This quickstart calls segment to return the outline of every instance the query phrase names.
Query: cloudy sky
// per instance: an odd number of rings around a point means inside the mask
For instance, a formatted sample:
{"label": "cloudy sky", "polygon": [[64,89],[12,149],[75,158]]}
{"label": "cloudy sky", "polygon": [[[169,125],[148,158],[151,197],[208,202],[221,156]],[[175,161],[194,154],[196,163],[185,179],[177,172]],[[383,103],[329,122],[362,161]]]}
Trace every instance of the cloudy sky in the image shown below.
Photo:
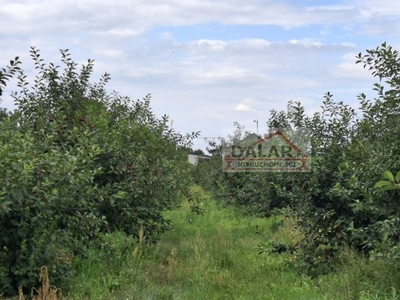
{"label": "cloudy sky", "polygon": [[[88,58],[95,59],[94,82],[104,72],[111,73],[112,79],[108,87],[134,99],[141,98],[151,92],[153,109],[158,116],[168,114],[178,132],[200,131],[203,137],[227,136],[233,129],[233,122],[237,121],[251,131],[257,131],[254,120],[258,120],[260,134],[265,131],[270,109],[284,110],[289,100],[301,101],[309,114],[319,110],[325,92],[331,92],[335,99],[357,106],[357,94],[363,92],[373,99],[372,84],[374,80],[368,72],[355,63],[357,53],[376,47],[385,41],[396,48],[400,49],[400,2],[389,0],[329,0],[325,1],[309,0],[240,0],[79,0],[0,0],[0,68],[16,56],[21,56],[25,70],[32,73],[33,65],[29,57],[30,46],[37,46],[46,61],[60,63],[59,49],[70,49],[73,60],[83,64]],[[5,94],[0,106],[12,108],[12,102]],[[205,148],[205,141],[197,139],[193,148]]]}

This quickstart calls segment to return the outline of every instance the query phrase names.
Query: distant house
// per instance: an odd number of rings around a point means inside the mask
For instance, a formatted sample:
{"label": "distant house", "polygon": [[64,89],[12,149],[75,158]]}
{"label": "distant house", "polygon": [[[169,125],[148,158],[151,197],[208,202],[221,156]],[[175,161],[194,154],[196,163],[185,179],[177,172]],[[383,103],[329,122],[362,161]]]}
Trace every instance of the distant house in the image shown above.
{"label": "distant house", "polygon": [[205,159],[209,159],[211,156],[204,155],[190,154],[188,156],[188,162],[193,165],[197,165],[199,160]]}

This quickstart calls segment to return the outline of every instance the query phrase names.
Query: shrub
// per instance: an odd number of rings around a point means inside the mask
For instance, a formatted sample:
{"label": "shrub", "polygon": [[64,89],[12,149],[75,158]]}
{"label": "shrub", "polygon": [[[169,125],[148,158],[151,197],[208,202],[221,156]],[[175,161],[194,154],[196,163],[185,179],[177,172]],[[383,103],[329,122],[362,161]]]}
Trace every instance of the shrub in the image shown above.
{"label": "shrub", "polygon": [[115,92],[108,93],[105,87],[110,78],[106,72],[96,84],[89,81],[94,67],[91,59],[78,70],[78,66],[70,57],[68,50],[60,50],[64,69],[51,63],[46,65],[37,49],[31,48],[31,55],[38,73],[31,88],[18,62],[14,61],[0,73],[0,89],[4,87],[8,79],[17,74],[19,91],[12,94],[17,108],[13,113],[2,118],[0,124],[0,182],[0,289],[6,295],[15,294],[18,286],[35,286],[38,281],[37,268],[47,265],[53,281],[59,287],[70,276],[72,256],[84,256],[86,248],[96,240],[101,232],[123,231],[127,234],[136,235],[142,227],[148,240],[154,239],[157,234],[168,229],[169,221],[164,218],[162,212],[176,206],[190,185],[189,171],[185,149],[197,133],[183,136],[168,127],[168,116],[157,118],[150,108],[150,94],[141,100],[134,101]]}
{"label": "shrub", "polygon": [[[288,128],[294,130],[306,127],[311,133],[312,155],[312,173],[242,173],[224,174],[220,171],[208,172],[213,177],[207,180],[219,183],[213,186],[215,195],[221,195],[227,202],[243,207],[250,207],[253,212],[268,216],[275,207],[290,206],[299,222],[298,226],[304,234],[304,238],[300,245],[298,265],[309,274],[316,275],[332,270],[337,261],[340,250],[349,246],[365,254],[391,252],[400,240],[399,217],[399,190],[393,190],[383,195],[373,188],[385,170],[400,170],[400,142],[398,138],[400,131],[400,108],[399,104],[400,90],[400,59],[397,51],[385,43],[379,47],[368,51],[366,55],[359,54],[356,61],[371,71],[373,76],[379,78],[379,83],[374,84],[374,91],[378,94],[375,99],[369,101],[364,93],[358,96],[360,103],[358,116],[355,109],[341,102],[336,102],[330,93],[326,94],[320,111],[308,117],[302,104],[290,102],[286,111],[271,111],[271,115],[267,123],[271,128]],[[243,131],[239,126],[232,138],[243,137]]]}

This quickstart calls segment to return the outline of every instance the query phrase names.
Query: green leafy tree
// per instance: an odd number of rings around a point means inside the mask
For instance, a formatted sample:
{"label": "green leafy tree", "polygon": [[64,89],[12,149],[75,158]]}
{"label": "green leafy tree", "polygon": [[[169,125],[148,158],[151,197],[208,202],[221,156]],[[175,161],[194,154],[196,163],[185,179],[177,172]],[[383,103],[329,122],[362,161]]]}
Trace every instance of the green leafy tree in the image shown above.
{"label": "green leafy tree", "polygon": [[399,216],[399,190],[392,189],[394,180],[386,173],[386,177],[392,183],[385,185],[382,181],[378,185],[391,190],[386,193],[381,193],[373,187],[385,170],[400,170],[400,143],[399,139],[400,121],[400,60],[398,51],[384,43],[375,49],[366,51],[365,55],[359,54],[356,61],[370,71],[380,81],[372,86],[377,95],[374,99],[368,100],[365,94],[360,94],[358,98],[360,102],[358,116],[354,108],[341,102],[335,102],[330,92],[325,95],[320,111],[311,116],[307,116],[301,103],[289,103],[286,111],[271,111],[271,116],[267,123],[270,127],[298,129],[307,128],[311,133],[312,156],[311,154],[312,172],[298,174],[294,173],[286,174],[229,174],[213,173],[213,181],[220,183],[214,186],[216,194],[236,205],[251,207],[257,213],[268,215],[275,206],[274,201],[292,207],[294,215],[299,221],[299,228],[304,234],[304,238],[298,246],[297,265],[305,272],[312,275],[317,275],[330,271],[340,262],[338,254],[343,249],[349,246],[368,255],[397,258],[398,263],[397,246],[400,241]]}
{"label": "green leafy tree", "polygon": [[62,68],[52,63],[46,64],[36,48],[30,50],[37,72],[33,87],[28,82],[19,62],[12,62],[1,74],[1,89],[12,76],[17,76],[19,91],[12,93],[17,109],[0,124],[0,284],[0,290],[6,295],[13,295],[19,286],[30,287],[38,284],[38,268],[44,265],[48,267],[53,283],[62,287],[71,274],[71,262],[73,258],[85,257],[85,248],[96,246],[99,233],[119,231],[136,236],[141,229],[149,240],[154,240],[158,234],[169,228],[169,221],[164,218],[162,213],[178,204],[183,194],[188,192],[190,181],[187,154],[183,149],[191,146],[191,140],[197,133],[181,135],[168,126],[168,117],[157,118],[150,108],[150,94],[141,100],[134,101],[115,92],[109,94],[105,87],[111,77],[106,72],[97,83],[91,83],[90,79],[94,65],[93,59],[80,67],[71,59],[68,50],[61,50]]}

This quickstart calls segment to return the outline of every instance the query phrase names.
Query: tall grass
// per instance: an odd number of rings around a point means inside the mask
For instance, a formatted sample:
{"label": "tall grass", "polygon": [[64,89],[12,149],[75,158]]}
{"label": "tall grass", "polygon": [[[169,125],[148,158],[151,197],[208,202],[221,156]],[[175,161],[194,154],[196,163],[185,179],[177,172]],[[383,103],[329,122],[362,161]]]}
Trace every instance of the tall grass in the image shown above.
{"label": "tall grass", "polygon": [[350,251],[344,254],[346,263],[341,266],[339,272],[314,279],[303,276],[288,263],[294,254],[289,251],[282,253],[259,253],[260,248],[278,244],[285,245],[294,244],[300,237],[293,220],[280,216],[274,216],[267,219],[246,216],[231,208],[223,208],[213,201],[199,188],[195,187],[197,193],[202,194],[203,202],[204,216],[191,212],[189,204],[183,203],[181,207],[173,211],[166,212],[166,216],[173,221],[174,227],[171,231],[164,233],[156,245],[148,245],[143,237],[138,241],[123,234],[104,235],[101,250],[89,250],[86,259],[74,262],[75,275],[70,282],[63,299],[105,299],[109,300],[148,299],[250,299],[363,299],[400,299],[397,291],[400,287],[400,272],[384,261],[369,262]]}

